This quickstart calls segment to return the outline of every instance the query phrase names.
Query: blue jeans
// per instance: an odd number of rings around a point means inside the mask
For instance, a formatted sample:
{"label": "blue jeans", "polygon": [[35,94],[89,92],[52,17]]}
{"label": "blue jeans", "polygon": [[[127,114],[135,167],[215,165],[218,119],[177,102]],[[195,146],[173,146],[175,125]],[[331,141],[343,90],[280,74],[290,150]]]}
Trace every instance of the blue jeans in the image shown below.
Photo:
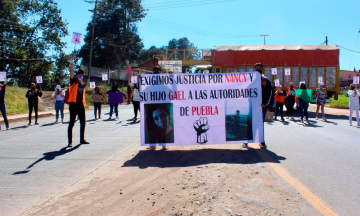
{"label": "blue jeans", "polygon": [[7,117],[6,111],[6,107],[5,103],[1,103],[3,104],[0,104],[0,108],[5,124],[6,128],[9,128],[9,123]]}
{"label": "blue jeans", "polygon": [[115,110],[115,114],[117,118],[118,116],[118,103],[114,103],[116,104],[110,104],[110,119],[112,116],[114,108]]}
{"label": "blue jeans", "polygon": [[299,104],[301,119],[305,118],[304,117],[304,113],[305,113],[305,117],[307,121],[308,119],[308,111],[309,103],[303,100],[300,99],[298,100]]}
{"label": "blue jeans", "polygon": [[61,118],[63,121],[64,115],[64,101],[56,101],[55,106],[56,121],[58,121],[59,115],[59,110],[61,114]]}

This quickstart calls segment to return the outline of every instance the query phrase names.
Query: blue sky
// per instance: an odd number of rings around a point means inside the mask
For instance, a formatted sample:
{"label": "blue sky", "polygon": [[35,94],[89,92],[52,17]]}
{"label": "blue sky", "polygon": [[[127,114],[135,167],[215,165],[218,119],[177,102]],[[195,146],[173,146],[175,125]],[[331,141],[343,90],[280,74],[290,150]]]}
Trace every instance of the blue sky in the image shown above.
{"label": "blue sky", "polygon": [[[174,38],[188,37],[191,42],[199,48],[210,49],[217,45],[263,45],[263,38],[257,35],[269,34],[265,41],[269,45],[319,45],[325,41],[325,36],[328,36],[329,44],[334,43],[358,52],[353,52],[340,48],[340,69],[353,70],[353,68],[360,69],[360,36],[358,32],[360,28],[360,19],[359,12],[360,0],[344,0],[340,1],[330,0],[260,0],[254,1],[242,0],[143,0],[144,9],[149,9],[146,16],[142,22],[138,23],[139,35],[143,40],[145,47],[167,45],[168,41]],[[93,15],[88,10],[94,6],[81,0],[55,0],[62,11],[62,16],[69,23],[68,28],[70,33],[77,32],[85,34],[87,25]],[[68,43],[67,54],[74,49],[70,36],[63,39]]]}

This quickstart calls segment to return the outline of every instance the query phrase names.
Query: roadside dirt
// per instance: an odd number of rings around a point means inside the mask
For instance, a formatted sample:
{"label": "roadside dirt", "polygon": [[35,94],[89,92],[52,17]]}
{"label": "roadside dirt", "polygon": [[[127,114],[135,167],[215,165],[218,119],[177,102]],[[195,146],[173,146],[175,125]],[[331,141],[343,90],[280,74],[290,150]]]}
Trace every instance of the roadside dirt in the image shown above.
{"label": "roadside dirt", "polygon": [[81,180],[46,202],[34,207],[23,215],[122,215],[126,216],[133,215],[144,215],[148,216],[157,215],[321,215],[311,206],[292,188],[273,171],[258,155],[256,151],[265,151],[278,163],[287,159],[267,150],[259,150],[255,144],[251,144],[248,150],[243,149],[238,145],[190,146],[182,146],[170,147],[168,151],[149,151],[135,143],[134,146],[121,154],[91,173]]}

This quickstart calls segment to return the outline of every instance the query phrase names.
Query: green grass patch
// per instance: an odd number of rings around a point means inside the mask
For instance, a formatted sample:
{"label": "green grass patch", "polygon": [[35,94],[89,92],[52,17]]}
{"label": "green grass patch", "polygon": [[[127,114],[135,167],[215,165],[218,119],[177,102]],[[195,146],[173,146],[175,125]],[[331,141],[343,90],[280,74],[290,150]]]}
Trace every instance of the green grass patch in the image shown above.
{"label": "green grass patch", "polygon": [[338,100],[335,100],[333,96],[331,99],[331,103],[327,104],[330,105],[344,106],[348,106],[349,104],[349,98],[345,95],[347,95],[347,92],[342,93],[344,94],[339,94],[338,96]]}
{"label": "green grass patch", "polygon": [[15,86],[6,86],[5,102],[6,104],[7,111],[7,115],[13,115],[27,113],[28,111],[28,104],[26,96],[25,96],[28,89]]}
{"label": "green grass patch", "polygon": [[[92,93],[96,90],[89,88],[91,87],[86,86],[86,93],[85,98],[86,96],[86,102],[87,106],[93,106],[93,100],[91,98]],[[99,85],[100,89],[100,90],[103,94],[104,98],[104,103],[102,104],[108,104],[108,94],[107,96],[106,92],[111,89],[110,88],[109,86]],[[123,93],[124,102],[126,101],[127,93],[127,87],[125,86],[119,86],[119,91]]]}

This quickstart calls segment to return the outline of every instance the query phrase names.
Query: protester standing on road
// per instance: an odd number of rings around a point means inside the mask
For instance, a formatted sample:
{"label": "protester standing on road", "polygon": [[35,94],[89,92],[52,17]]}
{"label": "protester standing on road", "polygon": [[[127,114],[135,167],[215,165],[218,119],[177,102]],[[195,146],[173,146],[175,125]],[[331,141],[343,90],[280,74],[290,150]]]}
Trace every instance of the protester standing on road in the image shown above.
{"label": "protester standing on road", "polygon": [[74,61],[75,53],[73,53],[70,68],[70,85],[68,90],[69,92],[69,98],[68,98],[70,114],[70,120],[68,128],[68,147],[72,147],[72,130],[76,120],[76,116],[78,116],[80,121],[80,144],[89,144],[84,137],[85,133],[86,119],[85,109],[86,105],[85,94],[85,85],[83,82],[82,84],[84,71],[80,69],[74,77],[73,63]]}
{"label": "protester standing on road", "polygon": [[321,106],[322,119],[323,121],[327,121],[326,120],[324,113],[324,108],[326,101],[326,95],[327,93],[325,88],[324,87],[324,83],[322,82],[321,81],[319,89],[318,87],[315,92],[316,96],[316,102],[317,106],[316,111],[316,120],[318,120],[318,115],[319,109]]}
{"label": "protester standing on road", "polygon": [[31,125],[31,117],[32,111],[34,108],[35,116],[35,125],[37,125],[39,124],[37,120],[38,120],[38,97],[42,97],[42,93],[41,88],[37,89],[35,83],[31,83],[30,89],[27,91],[26,96],[28,98],[29,114],[29,121],[28,125]]}
{"label": "protester standing on road", "polygon": [[140,75],[138,75],[137,82],[132,85],[130,82],[130,79],[128,82],[128,86],[133,89],[133,100],[134,116],[133,121],[136,122],[137,120],[138,111],[140,111],[140,98],[139,85]]}
{"label": "protester standing on road", "polygon": [[63,91],[62,90],[60,85],[57,85],[55,89],[55,91],[53,97],[55,101],[55,113],[56,119],[55,123],[57,123],[59,118],[59,110],[61,114],[61,123],[63,123],[64,115],[64,106],[65,92]]}
{"label": "protester standing on road", "polygon": [[[261,103],[262,111],[263,128],[264,130],[264,125],[265,117],[271,101],[273,93],[273,88],[271,82],[263,75],[263,65],[260,63],[256,63],[254,66],[254,71],[256,71],[260,73],[261,77],[261,81],[262,101],[262,105]],[[262,141],[259,145],[263,148],[266,148],[265,139],[265,137],[263,137],[263,143]],[[244,148],[247,148],[249,144],[245,143],[243,145]],[[265,134],[264,132],[263,135]]]}
{"label": "protester standing on road", "polygon": [[130,104],[131,102],[132,91],[133,91],[131,87],[128,85],[127,88],[127,104]]}
{"label": "protester standing on road", "polygon": [[[92,97],[94,105],[94,112],[95,120],[100,119],[101,119],[101,106],[104,100],[104,98],[99,86],[98,85],[95,89],[95,91],[92,95]],[[97,119],[97,115],[98,113],[98,117]]]}
{"label": "protester standing on road", "polygon": [[284,121],[283,114],[283,108],[285,101],[284,93],[281,89],[282,86],[281,85],[277,87],[277,91],[275,93],[275,97],[274,97],[276,102],[275,113],[275,120],[277,120],[277,117],[278,111],[280,108],[281,121]]}
{"label": "protester standing on road", "polygon": [[[116,119],[118,119],[118,103],[110,103],[110,108],[109,121],[112,117],[112,115],[115,110]],[[108,91],[107,92],[108,95],[110,92],[121,92],[118,89],[117,83],[115,82],[113,82],[112,85],[111,89]]]}
{"label": "protester standing on road", "polygon": [[7,117],[5,101],[5,94],[6,86],[6,82],[5,80],[3,84],[0,84],[0,108],[4,121],[6,128],[6,130],[9,130],[9,123]]}
{"label": "protester standing on road", "polygon": [[349,125],[352,126],[352,120],[353,110],[355,110],[357,125],[358,126],[360,126],[359,117],[359,91],[356,89],[354,84],[351,84],[350,86],[350,90],[348,91],[349,101],[349,108],[350,112],[349,119]]}
{"label": "protester standing on road", "polygon": [[[307,99],[305,98],[300,97],[302,96],[296,96],[298,97],[298,101],[299,105],[301,118],[300,119],[303,124],[304,120],[304,116],[305,114],[306,121],[309,125],[310,123],[308,117],[308,112],[309,102],[305,100]],[[307,88],[305,83],[301,83],[300,88],[300,89],[304,90],[308,89]]]}
{"label": "protester standing on road", "polygon": [[285,98],[285,103],[287,110],[287,118],[290,118],[290,120],[294,120],[293,113],[294,113],[295,95],[295,91],[293,83],[291,82],[289,88],[289,84],[288,82],[286,87],[288,88],[287,95],[286,100]]}

